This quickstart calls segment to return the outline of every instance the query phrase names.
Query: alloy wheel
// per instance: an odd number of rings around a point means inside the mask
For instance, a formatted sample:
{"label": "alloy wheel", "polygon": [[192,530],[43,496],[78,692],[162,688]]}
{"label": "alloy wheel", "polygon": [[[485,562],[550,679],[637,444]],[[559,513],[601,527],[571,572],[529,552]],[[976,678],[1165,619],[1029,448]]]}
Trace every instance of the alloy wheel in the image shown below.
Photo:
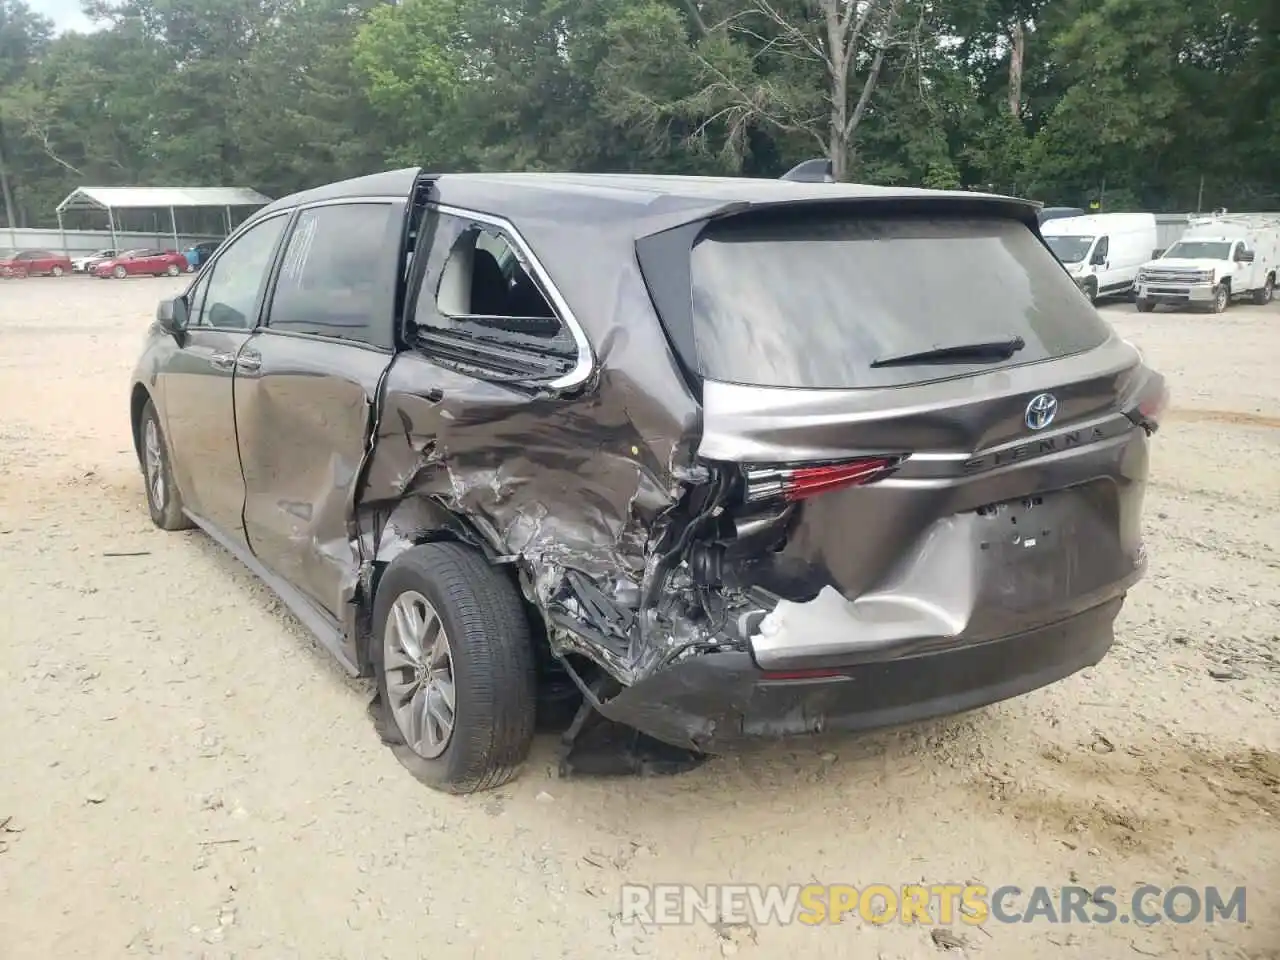
{"label": "alloy wheel", "polygon": [[405,591],[393,603],[384,633],[384,660],[388,700],[396,723],[408,746],[422,758],[433,759],[441,755],[448,746],[455,724],[455,695],[452,651],[440,616],[428,600],[417,591]]}
{"label": "alloy wheel", "polygon": [[145,468],[149,494],[156,511],[164,512],[166,491],[164,472],[163,453],[158,427],[154,419],[148,419],[145,427],[144,440]]}

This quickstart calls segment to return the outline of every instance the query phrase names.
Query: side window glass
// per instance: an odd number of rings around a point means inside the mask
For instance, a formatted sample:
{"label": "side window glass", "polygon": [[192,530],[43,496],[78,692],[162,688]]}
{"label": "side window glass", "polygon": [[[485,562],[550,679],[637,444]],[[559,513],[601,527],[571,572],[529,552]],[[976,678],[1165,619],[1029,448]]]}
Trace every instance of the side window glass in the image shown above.
{"label": "side window glass", "polygon": [[1099,241],[1096,249],[1095,256],[1104,260],[1109,256],[1109,237],[1104,236]]}
{"label": "side window glass", "polygon": [[273,254],[288,217],[280,214],[251,228],[232,243],[212,266],[211,272],[204,281],[205,287],[197,325],[233,329],[250,329],[257,323],[254,312],[260,290],[271,264]]}
{"label": "side window glass", "polygon": [[288,241],[270,307],[268,328],[345,339],[381,347],[392,347],[394,253],[386,249],[394,208],[388,203],[354,203],[305,209],[299,216]]}

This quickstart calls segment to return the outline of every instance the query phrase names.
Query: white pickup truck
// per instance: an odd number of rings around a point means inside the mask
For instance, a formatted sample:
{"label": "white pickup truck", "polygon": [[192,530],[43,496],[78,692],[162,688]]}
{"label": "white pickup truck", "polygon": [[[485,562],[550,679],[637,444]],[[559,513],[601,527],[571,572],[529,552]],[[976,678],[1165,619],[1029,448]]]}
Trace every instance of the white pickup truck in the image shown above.
{"label": "white pickup truck", "polygon": [[1197,305],[1207,307],[1217,314],[1225,311],[1233,299],[1248,297],[1261,306],[1272,301],[1280,263],[1280,216],[1231,217],[1225,215],[1194,221],[1183,236],[1158,258],[1145,264],[1139,269],[1136,286],[1136,305],[1139,312],[1151,312],[1160,304],[1179,306]]}

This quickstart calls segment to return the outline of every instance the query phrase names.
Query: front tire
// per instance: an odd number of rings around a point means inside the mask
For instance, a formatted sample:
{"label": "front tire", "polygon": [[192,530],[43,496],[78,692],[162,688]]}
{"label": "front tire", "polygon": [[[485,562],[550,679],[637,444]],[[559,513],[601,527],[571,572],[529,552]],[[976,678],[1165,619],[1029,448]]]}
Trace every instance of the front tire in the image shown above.
{"label": "front tire", "polygon": [[167,531],[190,529],[192,525],[183,512],[181,496],[173,481],[171,465],[166,443],[157,412],[152,401],[148,400],[143,409],[139,424],[142,467],[145,481],[148,506],[152,521],[158,527]]}
{"label": "front tire", "polygon": [[1214,289],[1214,299],[1212,303],[1211,309],[1213,313],[1218,314],[1224,313],[1230,304],[1230,292],[1228,288],[1225,284],[1219,284]]}
{"label": "front tire", "polygon": [[1137,311],[1141,313],[1152,313],[1155,309],[1156,304],[1148,299],[1139,298],[1135,301]]}
{"label": "front tire", "polygon": [[528,754],[534,733],[536,706],[535,654],[528,621],[516,586],[475,551],[456,543],[431,543],[412,548],[394,559],[381,576],[375,597],[372,657],[377,684],[376,718],[384,739],[402,764],[425,785],[448,793],[465,794],[491,789],[514,779]]}
{"label": "front tire", "polygon": [[115,279],[123,279],[126,277],[127,273],[126,269],[122,266],[117,266],[113,269],[112,274]]}
{"label": "front tire", "polygon": [[61,278],[64,274],[64,269],[59,265],[55,265],[51,271],[52,276],[56,278]]}
{"label": "front tire", "polygon": [[1085,284],[1084,291],[1091,304],[1096,304],[1099,293],[1097,280],[1094,278],[1089,278]]}

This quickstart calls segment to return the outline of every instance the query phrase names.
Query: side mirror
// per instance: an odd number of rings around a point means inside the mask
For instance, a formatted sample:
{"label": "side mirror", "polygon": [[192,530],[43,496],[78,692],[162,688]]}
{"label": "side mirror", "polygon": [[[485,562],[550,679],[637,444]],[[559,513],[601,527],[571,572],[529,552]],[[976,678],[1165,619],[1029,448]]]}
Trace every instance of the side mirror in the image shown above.
{"label": "side mirror", "polygon": [[177,336],[185,331],[189,318],[187,301],[183,295],[162,300],[157,307],[156,320],[159,326],[168,333]]}
{"label": "side mirror", "polygon": [[1246,263],[1253,263],[1255,260],[1255,253],[1252,251],[1241,251],[1238,256],[1239,262]]}

